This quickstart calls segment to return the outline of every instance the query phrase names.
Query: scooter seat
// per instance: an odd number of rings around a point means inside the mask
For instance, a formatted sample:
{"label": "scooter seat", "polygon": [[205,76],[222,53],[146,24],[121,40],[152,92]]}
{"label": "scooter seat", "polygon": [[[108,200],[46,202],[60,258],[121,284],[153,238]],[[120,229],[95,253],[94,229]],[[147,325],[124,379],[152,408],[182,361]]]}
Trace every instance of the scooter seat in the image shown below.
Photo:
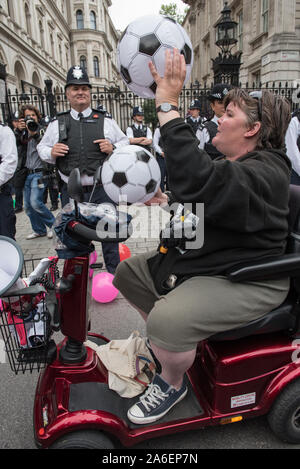
{"label": "scooter seat", "polygon": [[214,335],[209,338],[209,341],[225,341],[236,340],[247,336],[272,333],[280,331],[284,331],[291,332],[295,330],[297,323],[297,315],[293,314],[293,310],[295,303],[295,298],[289,295],[282,305],[266,314],[260,318],[250,322],[241,327],[221,332]]}

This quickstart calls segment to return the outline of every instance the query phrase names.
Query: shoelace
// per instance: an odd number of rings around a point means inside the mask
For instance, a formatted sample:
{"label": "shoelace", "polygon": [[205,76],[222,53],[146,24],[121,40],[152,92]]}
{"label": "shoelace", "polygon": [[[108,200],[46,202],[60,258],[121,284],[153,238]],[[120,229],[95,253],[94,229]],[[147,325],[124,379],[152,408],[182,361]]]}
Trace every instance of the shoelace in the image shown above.
{"label": "shoelace", "polygon": [[164,393],[158,385],[153,385],[153,383],[151,383],[143,396],[140,397],[140,400],[145,407],[148,413],[150,411],[150,407],[154,408],[162,401],[170,395],[165,393]]}

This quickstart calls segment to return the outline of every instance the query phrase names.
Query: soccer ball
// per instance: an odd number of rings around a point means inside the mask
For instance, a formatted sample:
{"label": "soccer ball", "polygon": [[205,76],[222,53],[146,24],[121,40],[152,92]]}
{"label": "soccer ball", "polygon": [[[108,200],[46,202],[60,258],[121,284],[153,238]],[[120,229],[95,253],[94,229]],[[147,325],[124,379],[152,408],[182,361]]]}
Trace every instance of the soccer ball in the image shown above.
{"label": "soccer ball", "polygon": [[156,160],[148,150],[136,145],[127,145],[118,148],[112,154],[104,163],[102,169],[101,176],[103,187],[108,196],[116,203],[120,203],[124,202],[131,203],[137,203],[135,202],[145,203],[153,197],[159,188],[161,175],[159,166]]}
{"label": "soccer ball", "polygon": [[117,53],[118,66],[121,76],[127,87],[140,97],[149,98],[155,98],[156,84],[152,76],[148,65],[151,60],[155,66],[160,76],[164,76],[165,58],[165,53],[166,49],[178,48],[184,56],[187,66],[187,70],[185,84],[188,80],[191,73],[193,62],[193,48],[189,37],[183,27],[173,19],[165,16],[157,15],[148,15],[139,18],[128,25],[122,35],[118,44]]}

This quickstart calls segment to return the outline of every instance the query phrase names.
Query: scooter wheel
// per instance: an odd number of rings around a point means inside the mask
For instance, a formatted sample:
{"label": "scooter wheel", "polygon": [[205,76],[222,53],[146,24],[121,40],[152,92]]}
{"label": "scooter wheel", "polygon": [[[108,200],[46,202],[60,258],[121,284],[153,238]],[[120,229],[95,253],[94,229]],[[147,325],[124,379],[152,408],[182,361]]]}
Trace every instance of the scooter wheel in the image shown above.
{"label": "scooter wheel", "polygon": [[268,421],[272,430],[282,441],[294,444],[300,443],[300,380],[296,380],[287,386],[282,392],[276,400],[268,416]]}
{"label": "scooter wheel", "polygon": [[68,433],[53,443],[50,449],[114,449],[115,447],[112,441],[107,435],[100,431],[88,430],[84,431],[79,431]]}

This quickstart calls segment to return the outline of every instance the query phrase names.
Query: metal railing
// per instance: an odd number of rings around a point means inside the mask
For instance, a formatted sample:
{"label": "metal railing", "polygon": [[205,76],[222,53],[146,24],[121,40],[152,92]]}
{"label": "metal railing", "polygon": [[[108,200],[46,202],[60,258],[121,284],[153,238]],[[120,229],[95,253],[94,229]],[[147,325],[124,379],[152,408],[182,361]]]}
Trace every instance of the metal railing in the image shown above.
{"label": "metal railing", "polygon": [[[137,96],[129,90],[123,91],[118,88],[113,88],[107,89],[93,88],[91,94],[93,110],[98,108],[99,104],[103,106],[117,122],[120,127],[124,132],[132,122],[132,113],[133,107],[138,106],[143,107],[145,115],[145,122],[155,128],[157,121],[154,100],[141,98]],[[67,100],[63,89],[53,92],[51,84],[49,81],[44,91],[31,88],[25,92],[19,92],[16,90],[14,94],[9,90],[7,94],[7,103],[0,106],[0,120],[5,123],[11,118],[12,114],[25,104],[30,104],[36,106],[40,111],[43,116],[48,115],[53,117],[58,113],[69,110],[69,104]],[[188,108],[192,100],[197,99],[201,102],[201,115],[209,118],[211,115],[211,108],[207,96],[210,92],[212,86],[201,86],[199,82],[188,88],[183,88],[180,96],[179,105],[180,112],[183,118],[187,115]],[[291,87],[288,83],[278,83],[272,82],[263,86],[253,83],[251,87],[247,82],[246,87],[242,87],[249,92],[262,89],[266,89],[274,93],[286,97],[291,103],[293,111],[299,106],[292,98],[296,88]]]}

